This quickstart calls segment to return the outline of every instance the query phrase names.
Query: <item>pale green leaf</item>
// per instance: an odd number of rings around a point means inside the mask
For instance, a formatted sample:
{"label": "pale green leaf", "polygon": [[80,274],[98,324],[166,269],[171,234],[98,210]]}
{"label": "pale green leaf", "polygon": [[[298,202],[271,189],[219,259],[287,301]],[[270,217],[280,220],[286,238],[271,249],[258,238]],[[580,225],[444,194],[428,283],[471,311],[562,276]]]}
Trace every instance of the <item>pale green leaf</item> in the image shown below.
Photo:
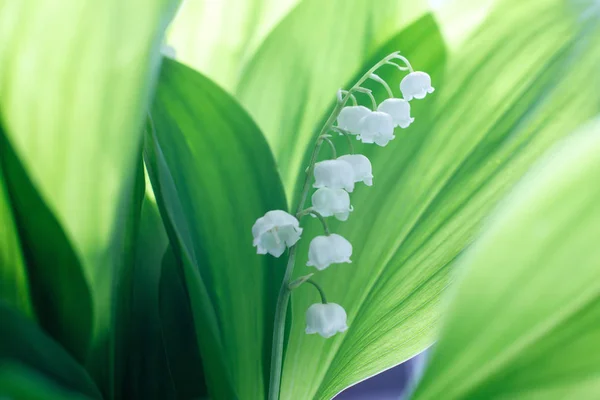
{"label": "pale green leaf", "polygon": [[[343,305],[348,313],[350,330],[327,340],[303,332],[305,310],[318,299],[314,291],[304,287],[295,291],[292,297],[294,318],[284,366],[282,397],[328,399],[344,388],[407,359],[426,348],[434,341],[439,321],[441,296],[448,284],[455,259],[471,241],[481,221],[507,191],[546,149],[581,123],[600,111],[599,78],[596,73],[600,60],[599,43],[600,35],[595,21],[560,1],[522,3],[510,0],[504,2],[440,74],[444,61],[439,35],[430,19],[425,18],[395,39],[365,66],[364,71],[379,58],[395,50],[402,50],[416,69],[432,72],[436,91],[424,100],[411,102],[416,120],[409,129],[396,131],[396,139],[384,148],[356,145],[357,151],[367,154],[374,164],[374,187],[359,186],[352,194],[353,212],[346,223],[331,222],[331,228],[349,239],[354,245],[353,263],[330,268],[314,277],[324,287],[329,300]],[[306,221],[307,226],[300,245],[296,276],[304,275],[310,270],[304,267],[309,239],[322,230],[316,221]],[[391,68],[380,72],[397,92],[400,75]],[[346,148],[343,139],[335,139],[341,151]]]}
{"label": "pale green leaf", "polygon": [[83,264],[85,276],[92,287],[97,320],[95,324],[97,344],[102,340],[109,323],[111,274],[118,257],[118,246],[111,241],[124,228],[120,225],[119,209],[130,194],[136,157],[141,143],[142,122],[160,61],[159,48],[163,31],[176,4],[176,0],[153,0],[84,2],[77,0],[62,0],[59,5],[42,0],[1,1],[0,6],[0,112],[8,139],[22,163],[34,186],[66,232]]}
{"label": "pale green leaf", "polygon": [[444,329],[423,380],[415,395],[415,399],[575,399],[595,399],[600,387],[600,354],[597,350],[600,345],[600,249],[597,239],[600,233],[600,120],[596,120],[577,135],[565,140],[532,169],[490,219],[480,238],[460,261],[462,278],[455,288]]}
{"label": "pale green leaf", "polygon": [[170,60],[164,64],[152,113],[152,122],[145,146],[145,157],[155,195],[176,256],[182,263],[182,274],[189,297],[198,341],[210,396],[216,399],[264,399],[269,369],[270,347],[274,308],[278,287],[282,279],[285,259],[257,255],[252,245],[251,228],[256,219],[270,209],[285,209],[286,205],[282,187],[268,146],[257,127],[234,100],[214,84],[194,71]]}
{"label": "pale green leaf", "polygon": [[209,1],[187,0],[181,6],[168,31],[168,43],[175,48],[178,60],[200,71],[227,90],[233,90],[239,79],[242,67],[265,37],[287,13],[303,0],[229,0]]}
{"label": "pale green leaf", "polygon": [[337,90],[345,84],[377,49],[411,21],[422,14],[426,4],[409,1],[387,0],[360,0],[304,0],[269,35],[243,70],[242,77],[235,94],[257,122],[272,148],[280,170],[289,202],[293,201],[292,194],[305,150],[312,143],[316,125],[325,116]]}

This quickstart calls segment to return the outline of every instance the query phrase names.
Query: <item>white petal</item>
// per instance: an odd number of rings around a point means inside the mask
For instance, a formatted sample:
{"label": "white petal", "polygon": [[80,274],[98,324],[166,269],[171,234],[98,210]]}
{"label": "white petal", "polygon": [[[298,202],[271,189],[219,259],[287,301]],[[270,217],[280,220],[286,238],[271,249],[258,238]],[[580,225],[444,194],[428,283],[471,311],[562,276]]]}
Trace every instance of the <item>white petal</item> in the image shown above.
{"label": "white petal", "polygon": [[338,157],[338,160],[342,160],[347,162],[352,165],[354,172],[355,178],[355,182],[364,182],[367,186],[371,186],[373,177],[372,172],[372,168],[370,160],[366,156],[359,154],[352,154],[350,155],[345,155]]}
{"label": "white petal", "polygon": [[435,90],[431,85],[431,78],[426,72],[417,71],[409,74],[403,78],[400,84],[400,89],[402,93],[405,100],[408,101],[412,100],[414,98],[421,99],[425,97],[427,93],[431,93]]}
{"label": "white petal", "polygon": [[410,103],[403,99],[399,99],[391,98],[383,101],[378,107],[378,111],[383,112],[389,114],[392,118],[395,126],[400,126],[401,128],[405,128],[409,126],[414,120],[410,115]]}
{"label": "white petal", "polygon": [[332,189],[324,187],[317,190],[312,197],[312,207],[320,214],[324,217],[334,216],[341,220],[346,220],[350,211],[352,210],[350,203],[350,198],[347,192],[342,189]]}
{"label": "white petal", "polygon": [[323,304],[319,303],[311,305],[307,310],[306,315],[306,327],[305,332],[308,334],[312,334],[317,333],[325,338],[329,338],[339,332],[343,332],[348,329],[347,322],[347,315],[343,307],[335,303],[329,303]]}
{"label": "white petal", "polygon": [[351,243],[341,236],[337,234],[332,234],[328,236],[318,236],[313,239],[309,246],[309,253],[307,266],[313,266],[319,270],[323,270],[332,264],[343,263],[351,263],[352,247]]}
{"label": "white petal", "polygon": [[325,160],[315,164],[314,172],[315,182],[313,186],[317,188],[327,187],[331,189],[343,189],[348,192],[352,192],[354,188],[354,171],[351,165],[344,161],[338,160]]}
{"label": "white petal", "polygon": [[287,247],[293,246],[300,238],[303,229],[299,227],[299,222],[293,215],[281,210],[272,210],[267,213],[256,221],[252,228],[253,239],[253,244],[257,249],[257,254],[264,254],[268,253],[276,257],[281,256]]}
{"label": "white petal", "polygon": [[348,131],[353,134],[359,134],[359,124],[361,119],[372,112],[371,110],[363,106],[349,106],[342,109],[338,117],[337,121],[340,128]]}
{"label": "white petal", "polygon": [[376,137],[381,136],[388,137],[393,136],[394,126],[393,119],[389,114],[377,111],[375,111],[363,118],[360,123],[360,136],[363,143],[373,143]]}

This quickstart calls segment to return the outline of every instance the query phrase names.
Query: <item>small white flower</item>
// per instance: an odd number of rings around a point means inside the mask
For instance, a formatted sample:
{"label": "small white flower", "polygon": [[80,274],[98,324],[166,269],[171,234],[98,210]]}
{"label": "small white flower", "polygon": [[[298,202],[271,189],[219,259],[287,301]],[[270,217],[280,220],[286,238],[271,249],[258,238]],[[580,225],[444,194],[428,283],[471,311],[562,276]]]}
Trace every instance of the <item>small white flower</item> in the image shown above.
{"label": "small white flower", "polygon": [[314,171],[315,182],[313,186],[316,188],[327,187],[331,189],[343,189],[348,192],[352,192],[354,188],[354,170],[350,164],[341,160],[325,160],[315,164]]}
{"label": "small white flower", "polygon": [[169,45],[165,43],[164,42],[161,46],[161,51],[162,55],[168,58],[175,59],[176,57],[176,51],[174,47]]}
{"label": "small white flower", "polygon": [[391,98],[383,101],[378,107],[378,111],[383,112],[388,114],[393,118],[394,126],[398,126],[403,129],[408,127],[414,120],[410,115],[410,103],[403,99],[399,99]]}
{"label": "small white flower", "polygon": [[348,155],[344,155],[337,158],[338,160],[342,160],[347,162],[351,164],[354,170],[355,182],[364,182],[368,186],[372,186],[372,168],[370,160],[366,156],[359,154],[352,154]]}
{"label": "small white flower", "polygon": [[281,256],[287,247],[293,246],[300,238],[303,229],[299,227],[299,222],[293,215],[281,210],[272,210],[267,213],[256,221],[252,228],[252,233],[254,238],[253,244],[257,249],[257,254],[265,254],[269,253],[275,257]]}
{"label": "small white flower", "polygon": [[347,316],[343,307],[335,303],[318,303],[310,306],[306,313],[306,327],[305,332],[308,334],[312,334],[317,333],[325,338],[331,337],[337,333],[346,331],[348,329],[347,322]]}
{"label": "small white flower", "polygon": [[360,127],[359,123],[362,118],[370,114],[372,111],[366,107],[362,106],[349,106],[343,108],[340,113],[337,120],[339,127],[351,133],[356,135],[360,133]]}
{"label": "small white flower", "polygon": [[307,266],[313,266],[319,270],[323,270],[332,264],[343,263],[351,263],[352,247],[351,243],[341,236],[337,234],[332,234],[328,236],[318,236],[313,239],[309,246],[309,252]]}
{"label": "small white flower", "polygon": [[422,99],[426,97],[427,93],[433,93],[434,89],[431,85],[431,79],[429,75],[424,72],[419,71],[415,72],[412,72],[403,78],[400,84],[400,89],[402,93],[405,100],[408,101],[412,100],[414,98],[418,99]]}
{"label": "small white flower", "polygon": [[377,112],[372,112],[361,120],[360,125],[360,134],[359,139],[364,143],[375,143],[383,147],[391,140],[395,138],[394,133],[394,123],[392,117],[387,113],[376,111]]}
{"label": "small white flower", "polygon": [[312,205],[315,211],[316,211],[324,217],[334,216],[341,221],[346,221],[352,209],[349,195],[344,189],[331,189],[327,187],[322,187],[315,192],[312,197]]}

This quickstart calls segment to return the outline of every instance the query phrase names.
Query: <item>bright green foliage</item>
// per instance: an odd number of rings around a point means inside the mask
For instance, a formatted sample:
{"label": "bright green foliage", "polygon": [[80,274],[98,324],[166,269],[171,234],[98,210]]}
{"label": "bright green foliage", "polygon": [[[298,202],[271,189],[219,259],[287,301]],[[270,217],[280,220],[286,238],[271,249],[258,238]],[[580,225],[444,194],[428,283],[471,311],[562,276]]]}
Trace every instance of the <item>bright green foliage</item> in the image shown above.
{"label": "bright green foliage", "polygon": [[[332,229],[350,240],[354,247],[353,263],[328,269],[316,277],[331,300],[345,306],[349,319],[349,331],[326,341],[303,333],[303,312],[318,299],[312,290],[299,289],[292,296],[294,319],[284,367],[282,398],[309,398],[328,399],[344,388],[413,356],[433,343],[437,331],[442,293],[449,283],[454,260],[472,240],[482,219],[541,153],[557,140],[600,111],[597,68],[600,59],[598,30],[592,19],[582,20],[574,11],[551,2],[533,2],[515,9],[509,0],[487,21],[482,29],[449,62],[443,74],[436,74],[436,66],[443,67],[443,51],[427,17],[396,38],[364,68],[394,49],[402,49],[416,68],[434,73],[435,94],[423,100],[412,102],[416,120],[408,130],[397,132],[397,138],[384,149],[357,146],[357,152],[365,152],[373,162],[374,186],[370,188],[358,187],[351,197],[355,210],[346,223],[331,222]],[[299,250],[297,274],[304,275],[310,270],[304,267],[309,239],[322,230],[317,223],[309,224]],[[397,88],[398,72],[391,67],[381,75]],[[514,23],[524,26],[515,32]],[[344,140],[337,139],[343,149]]]}
{"label": "bright green foliage", "polygon": [[463,277],[453,290],[455,296],[448,311],[447,322],[415,399],[489,399],[493,398],[534,399],[596,398],[600,387],[600,327],[597,322],[600,317],[600,250],[597,239],[600,235],[600,157],[600,121],[597,120],[555,149],[527,175],[492,217],[482,236],[460,261]]}
{"label": "bright green foliage", "polygon": [[284,260],[257,256],[252,245],[251,227],[256,219],[270,209],[285,209],[286,205],[282,187],[270,151],[259,130],[233,99],[201,75],[172,61],[165,61],[151,116],[151,125],[147,138],[145,157],[159,207],[177,257],[182,261],[183,275],[189,296],[210,395],[215,398],[255,399],[264,397],[269,365],[271,334],[276,293],[282,278]]}
{"label": "bright green foliage", "polygon": [[60,5],[42,0],[1,1],[0,6],[0,113],[7,136],[33,185],[75,248],[75,253],[81,259],[84,274],[92,289],[97,346],[106,338],[110,317],[112,270],[121,257],[112,241],[124,228],[118,210],[131,195],[134,168],[141,140],[141,125],[160,60],[158,51],[162,34],[177,3],[173,0],[152,0],[84,2],[77,0],[60,1]]}

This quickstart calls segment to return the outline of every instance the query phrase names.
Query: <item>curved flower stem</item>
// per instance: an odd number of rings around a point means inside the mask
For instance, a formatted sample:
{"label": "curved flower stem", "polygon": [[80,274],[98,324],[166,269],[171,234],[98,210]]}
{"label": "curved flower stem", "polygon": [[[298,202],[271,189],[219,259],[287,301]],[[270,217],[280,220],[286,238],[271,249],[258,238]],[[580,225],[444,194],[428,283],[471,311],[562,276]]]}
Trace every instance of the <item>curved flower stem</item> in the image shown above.
{"label": "curved flower stem", "polygon": [[328,143],[332,151],[332,159],[336,159],[337,158],[337,154],[336,149],[334,144],[329,137],[325,137],[324,140],[325,141]]}
{"label": "curved flower stem", "polygon": [[311,279],[308,279],[304,282],[309,283],[315,287],[318,291],[319,293],[323,304],[327,304],[326,296],[323,290],[315,281]]}
{"label": "curved flower stem", "polygon": [[388,83],[379,76],[373,73],[374,74],[371,74],[369,78],[383,85],[389,97],[389,98],[393,98],[394,96],[392,91]]}
{"label": "curved flower stem", "polygon": [[311,214],[319,219],[323,227],[324,231],[324,233],[329,237],[330,233],[325,217],[314,209],[313,207],[310,207],[304,210],[303,210],[296,214],[296,218],[299,219],[306,215]]}
{"label": "curved flower stem", "polygon": [[[338,100],[341,101],[342,99],[342,95],[348,94],[350,92],[341,88],[338,92]],[[353,105],[353,106],[357,106],[358,104],[356,97],[355,98],[354,94],[350,93],[350,97],[352,101]]]}
{"label": "curved flower stem", "polygon": [[372,104],[372,110],[375,111],[376,111],[377,107],[377,103],[376,100],[373,95],[371,90],[369,89],[364,88],[361,87],[356,89],[356,91],[360,93],[366,94],[370,97]]}
{"label": "curved flower stem", "polygon": [[342,129],[336,126],[332,126],[331,130],[340,134],[346,137],[348,143],[350,154],[354,154],[354,147],[352,141],[351,136],[353,136],[349,131]]}
{"label": "curved flower stem", "polygon": [[403,72],[406,71],[410,71],[410,68],[406,67],[403,67],[393,62],[389,61],[385,63],[388,65],[391,65],[397,68],[401,71]]}
{"label": "curved flower stem", "polygon": [[395,53],[392,59],[398,59],[402,61],[407,67],[410,72],[414,72],[414,71],[410,63],[406,58],[402,56],[398,53]]}
{"label": "curved flower stem", "polygon": [[[288,286],[292,278],[297,248],[297,244],[290,248],[286,268],[276,304],[271,355],[270,376],[268,400],[278,400],[280,392],[282,367],[283,361],[283,348],[285,332],[285,322],[287,314],[287,310],[291,292]],[[299,201],[297,205],[296,214],[300,213],[303,209],[307,198],[310,187],[310,179],[314,171],[314,166],[321,146],[323,141],[321,136],[330,131],[340,112],[354,92],[358,91],[361,86],[369,77],[374,72],[392,59],[398,57],[398,52],[394,52],[384,58],[367,71],[341,99],[339,97],[337,103],[319,133],[312,153],[309,166],[306,171],[306,174]]]}

